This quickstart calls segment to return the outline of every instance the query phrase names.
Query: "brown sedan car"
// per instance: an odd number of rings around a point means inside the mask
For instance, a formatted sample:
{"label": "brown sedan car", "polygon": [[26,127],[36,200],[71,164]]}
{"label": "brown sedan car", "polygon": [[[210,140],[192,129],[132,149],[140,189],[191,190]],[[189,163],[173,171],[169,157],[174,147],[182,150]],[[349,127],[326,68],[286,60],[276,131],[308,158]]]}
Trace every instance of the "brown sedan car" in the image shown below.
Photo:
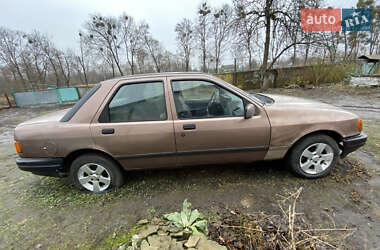
{"label": "brown sedan car", "polygon": [[367,136],[362,132],[362,120],[352,113],[326,104],[293,97],[274,95],[250,94],[213,76],[201,73],[164,73],[129,76],[101,82],[89,91],[74,107],[24,122],[16,127],[14,136],[16,149],[20,157],[16,161],[21,170],[30,171],[35,174],[51,176],[65,176],[69,174],[76,187],[93,192],[100,192],[123,185],[123,170],[146,169],[211,164],[242,163],[285,158],[292,171],[297,175],[308,178],[321,177],[327,175],[336,164],[339,157],[343,157],[365,144]]}

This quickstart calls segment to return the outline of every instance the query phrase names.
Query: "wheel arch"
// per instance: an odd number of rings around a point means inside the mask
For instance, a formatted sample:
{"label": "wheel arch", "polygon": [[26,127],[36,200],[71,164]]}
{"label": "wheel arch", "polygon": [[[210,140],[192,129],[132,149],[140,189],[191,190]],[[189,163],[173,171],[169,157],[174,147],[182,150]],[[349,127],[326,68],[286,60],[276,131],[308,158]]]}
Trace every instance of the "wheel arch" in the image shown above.
{"label": "wheel arch", "polygon": [[78,157],[85,154],[95,154],[100,155],[113,161],[122,171],[123,169],[120,163],[113,157],[109,154],[101,150],[88,148],[84,148],[86,149],[79,149],[74,151],[70,153],[65,157],[64,156],[64,161],[65,171],[69,171],[70,169],[71,163]]}
{"label": "wheel arch", "polygon": [[342,147],[342,144],[343,136],[337,132],[332,130],[318,130],[306,134],[297,139],[288,149],[285,155],[285,159],[287,157],[294,147],[296,145],[305,138],[311,136],[318,134],[323,134],[329,136],[335,140],[338,145],[338,146],[341,150]]}

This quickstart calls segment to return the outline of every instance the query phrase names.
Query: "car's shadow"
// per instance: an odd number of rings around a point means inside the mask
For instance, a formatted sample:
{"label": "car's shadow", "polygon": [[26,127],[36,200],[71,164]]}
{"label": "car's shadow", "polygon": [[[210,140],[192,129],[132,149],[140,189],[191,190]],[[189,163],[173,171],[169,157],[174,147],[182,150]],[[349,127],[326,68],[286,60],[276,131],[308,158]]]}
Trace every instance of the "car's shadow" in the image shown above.
{"label": "car's shadow", "polygon": [[181,168],[156,169],[129,171],[125,171],[126,183],[134,182],[138,179],[173,179],[182,182],[186,180],[190,181],[192,180],[205,181],[217,178],[222,178],[226,180],[233,179],[238,179],[244,176],[245,177],[253,176],[257,175],[263,177],[269,174],[275,176],[291,175],[283,160],[278,160],[276,161],[264,161],[247,164],[235,164],[190,166]]}
{"label": "car's shadow", "polygon": [[345,175],[349,169],[346,164],[338,164],[336,168],[330,176],[325,178],[311,180],[295,177],[286,166],[285,161],[279,160],[277,161],[256,162],[251,164],[240,164],[195,166],[183,168],[169,169],[161,169],[138,171],[125,171],[125,185],[120,188],[111,190],[101,194],[91,194],[76,189],[71,182],[71,178],[57,178],[43,177],[37,182],[31,185],[29,189],[25,191],[26,197],[30,200],[34,201],[40,206],[66,206],[82,204],[94,204],[98,202],[109,202],[121,199],[132,199],[143,200],[146,198],[156,198],[163,197],[168,194],[176,194],[180,196],[191,196],[202,195],[206,198],[212,198],[212,194],[219,194],[223,196],[229,192],[242,193],[262,193],[263,196],[270,196],[276,194],[280,188],[290,189],[301,186],[310,187],[317,186],[321,189],[337,184],[334,175],[339,177]]}

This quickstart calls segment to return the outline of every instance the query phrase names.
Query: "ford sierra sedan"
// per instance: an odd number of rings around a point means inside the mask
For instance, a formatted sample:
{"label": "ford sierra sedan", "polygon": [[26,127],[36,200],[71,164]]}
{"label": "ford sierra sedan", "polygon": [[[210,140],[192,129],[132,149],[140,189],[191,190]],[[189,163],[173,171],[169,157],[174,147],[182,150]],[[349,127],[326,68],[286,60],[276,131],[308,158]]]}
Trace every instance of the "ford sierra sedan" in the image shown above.
{"label": "ford sierra sedan", "polygon": [[134,75],[105,81],[100,83],[87,92],[71,109],[60,111],[27,121],[18,125],[14,132],[15,147],[19,157],[16,162],[21,170],[28,171],[38,175],[53,176],[70,176],[74,185],[80,189],[90,192],[99,193],[124,184],[124,171],[200,165],[238,163],[250,163],[263,160],[285,159],[289,167],[296,175],[307,178],[325,177],[337,163],[338,159],[366,144],[367,135],[362,130],[362,120],[354,114],[331,105],[299,98],[278,95],[250,94],[214,76],[201,73],[160,73],[158,74]]}

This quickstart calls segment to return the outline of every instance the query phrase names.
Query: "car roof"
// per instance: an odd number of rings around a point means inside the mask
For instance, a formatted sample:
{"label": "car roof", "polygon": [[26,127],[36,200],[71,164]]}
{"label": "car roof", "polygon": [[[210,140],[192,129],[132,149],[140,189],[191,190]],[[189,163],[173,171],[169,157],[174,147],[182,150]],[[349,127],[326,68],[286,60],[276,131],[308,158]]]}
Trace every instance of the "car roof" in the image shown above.
{"label": "car roof", "polygon": [[198,75],[213,76],[211,75],[206,73],[200,72],[163,72],[161,73],[154,73],[138,74],[123,76],[114,78],[107,80],[107,82],[110,81],[115,82],[113,81],[126,80],[138,78],[158,77],[179,76],[183,76]]}

